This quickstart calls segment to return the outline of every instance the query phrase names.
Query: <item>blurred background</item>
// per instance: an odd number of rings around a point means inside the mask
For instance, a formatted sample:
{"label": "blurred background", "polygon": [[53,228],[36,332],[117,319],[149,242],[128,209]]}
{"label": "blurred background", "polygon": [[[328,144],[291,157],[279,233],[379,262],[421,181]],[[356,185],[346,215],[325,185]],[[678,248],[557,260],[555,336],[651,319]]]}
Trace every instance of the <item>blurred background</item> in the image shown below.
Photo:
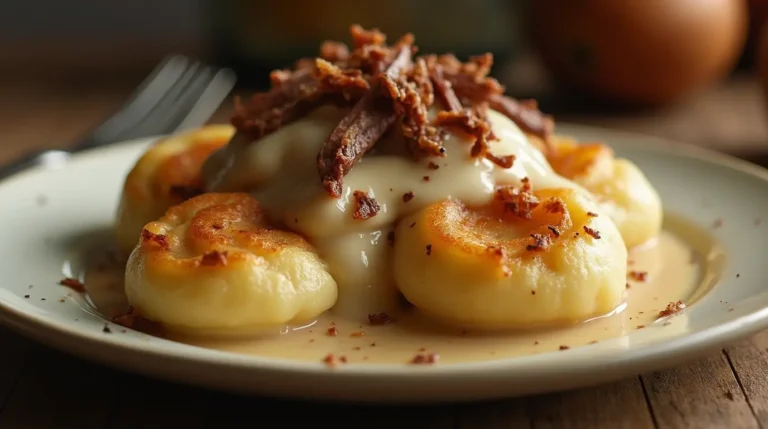
{"label": "blurred background", "polygon": [[[350,23],[380,28],[394,38],[411,30],[422,51],[453,52],[461,57],[491,51],[497,57],[493,73],[515,97],[536,97],[544,111],[554,114],[557,120],[631,130],[675,139],[759,160],[768,159],[768,117],[764,107],[768,70],[761,74],[761,61],[768,63],[768,44],[764,50],[759,42],[768,12],[768,0],[392,0],[385,2],[344,0],[67,0],[0,0],[0,162],[34,147],[65,146],[114,111],[141,80],[168,53],[179,52],[232,68],[238,73],[237,94],[264,88],[268,70],[289,65],[299,56],[313,55],[322,39],[347,40]],[[231,102],[227,102],[213,120],[226,122]]]}

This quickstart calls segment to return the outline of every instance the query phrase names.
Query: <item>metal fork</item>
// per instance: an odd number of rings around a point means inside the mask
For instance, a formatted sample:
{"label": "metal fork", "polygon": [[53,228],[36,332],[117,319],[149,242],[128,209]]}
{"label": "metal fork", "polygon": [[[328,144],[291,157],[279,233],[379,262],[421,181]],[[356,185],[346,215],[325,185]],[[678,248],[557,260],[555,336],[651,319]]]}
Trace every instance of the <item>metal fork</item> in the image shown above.
{"label": "metal fork", "polygon": [[208,120],[233,88],[236,78],[234,73],[228,69],[217,69],[181,55],[173,55],[162,61],[139,86],[120,109],[90,133],[81,139],[68,150],[38,150],[0,167],[0,180],[28,168],[38,165],[54,166],[66,163],[72,154],[85,150],[135,138],[167,134],[202,125]]}

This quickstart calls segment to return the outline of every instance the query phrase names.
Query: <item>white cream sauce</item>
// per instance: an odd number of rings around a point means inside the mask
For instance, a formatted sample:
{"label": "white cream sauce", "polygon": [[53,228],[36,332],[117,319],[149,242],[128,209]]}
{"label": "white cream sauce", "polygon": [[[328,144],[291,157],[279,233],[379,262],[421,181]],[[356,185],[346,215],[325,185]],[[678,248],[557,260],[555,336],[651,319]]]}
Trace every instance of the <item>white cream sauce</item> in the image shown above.
{"label": "white cream sauce", "polygon": [[[397,220],[430,204],[452,196],[470,205],[488,204],[498,185],[519,186],[523,178],[528,177],[534,189],[581,187],[555,173],[541,152],[534,147],[514,122],[493,110],[488,113],[494,132],[499,139],[490,143],[491,152],[500,156],[513,154],[516,158],[512,168],[504,169],[483,158],[470,156],[471,142],[452,134],[445,143],[445,156],[415,161],[404,153],[405,145],[395,132],[380,140],[372,151],[360,160],[344,179],[343,196],[338,199],[331,198],[322,187],[317,168],[317,154],[346,111],[329,106],[318,109],[307,117],[253,143],[239,136],[210,159],[204,170],[209,191],[249,191],[265,208],[270,216],[307,237],[327,262],[339,288],[339,300],[333,311],[356,317],[370,313],[395,310],[397,292],[393,283],[389,260],[392,253],[385,238]],[[366,220],[353,219],[356,202],[352,194],[357,190],[366,192],[380,204],[379,214]],[[402,195],[413,191],[414,198],[406,203]],[[429,162],[437,163],[438,169],[429,168]]]}

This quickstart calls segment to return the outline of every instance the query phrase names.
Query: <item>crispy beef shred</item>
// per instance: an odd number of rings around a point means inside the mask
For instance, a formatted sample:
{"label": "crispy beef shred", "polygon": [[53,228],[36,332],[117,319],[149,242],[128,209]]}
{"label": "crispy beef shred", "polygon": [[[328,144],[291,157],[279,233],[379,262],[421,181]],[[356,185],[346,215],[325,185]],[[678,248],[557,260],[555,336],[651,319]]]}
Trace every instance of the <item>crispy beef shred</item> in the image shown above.
{"label": "crispy beef shred", "polygon": [[363,155],[370,150],[373,146],[395,122],[397,118],[392,104],[383,93],[381,82],[396,78],[411,64],[411,46],[403,46],[392,62],[370,90],[354,106],[348,115],[343,118],[322,147],[318,157],[318,169],[324,186],[331,196],[337,198],[341,196],[343,178]]}
{"label": "crispy beef shred", "polygon": [[380,206],[375,199],[371,197],[364,191],[354,191],[353,195],[356,207],[352,217],[357,220],[365,220],[375,216],[380,211]]}
{"label": "crispy beef shred", "polygon": [[135,309],[130,305],[125,311],[116,313],[110,317],[110,321],[121,326],[139,331],[144,333],[155,334],[161,334],[163,331],[162,325],[156,322],[149,320],[137,313]]}
{"label": "crispy beef shred", "polygon": [[583,230],[589,235],[595,239],[601,239],[601,235],[600,232],[585,225],[584,224],[583,229]]}
{"label": "crispy beef shred", "polygon": [[383,312],[381,313],[373,313],[368,315],[369,324],[374,325],[384,325],[390,323],[392,323],[396,320],[388,314]]}
{"label": "crispy beef shred", "polygon": [[668,317],[681,312],[686,308],[686,304],[680,300],[676,302],[669,302],[665,309],[661,310],[658,314],[658,318]]}
{"label": "crispy beef shred", "polygon": [[311,69],[299,69],[294,72],[282,71],[271,73],[272,89],[268,92],[255,94],[247,105],[242,103],[239,97],[235,97],[235,112],[231,119],[231,123],[237,130],[254,139],[258,139],[277,130],[282,126],[303,117],[323,102],[320,82]]}
{"label": "crispy beef shred", "polygon": [[518,187],[509,186],[501,187],[496,190],[496,200],[502,203],[505,211],[513,214],[518,217],[529,220],[532,216],[532,211],[539,206],[540,202],[536,196],[532,193],[529,179],[527,177],[522,180],[522,185]]}
{"label": "crispy beef shred", "polygon": [[503,168],[510,168],[514,162],[514,156],[495,156],[489,149],[489,142],[496,139],[487,116],[488,108],[494,109],[510,118],[524,131],[537,136],[548,143],[554,127],[552,118],[541,113],[533,101],[518,101],[504,95],[504,87],[489,75],[493,62],[492,54],[484,54],[463,62],[452,55],[430,55],[414,56],[417,51],[412,34],[406,34],[390,46],[385,34],[375,29],[368,30],[354,24],[350,29],[352,41],[350,45],[334,41],[322,42],[317,58],[300,58],[291,69],[275,70],[270,75],[271,87],[268,91],[256,94],[246,104],[237,97],[231,122],[239,132],[257,140],[306,115],[321,105],[330,104],[351,109],[330,134],[318,154],[317,165],[321,183],[330,196],[337,198],[342,196],[344,176],[388,131],[399,129],[411,154],[416,158],[445,156],[444,144],[449,130],[465,135],[472,143],[471,154],[476,157],[483,157]]}
{"label": "crispy beef shred", "polygon": [[494,59],[490,53],[471,58],[466,64],[461,62],[451,55],[442,55],[437,58],[437,62],[442,65],[446,79],[451,83],[457,96],[465,103],[471,104],[480,103],[487,103],[489,107],[503,114],[513,121],[524,131],[539,137],[549,146],[554,129],[554,121],[551,116],[545,115],[539,111],[535,100],[519,101],[504,95],[504,87],[495,79],[488,76]]}
{"label": "crispy beef shred", "polygon": [[542,251],[547,249],[552,243],[552,239],[548,235],[538,234],[531,234],[532,242],[526,246],[526,250],[530,252]]}
{"label": "crispy beef shred", "polygon": [[414,365],[429,365],[436,364],[439,360],[439,354],[435,353],[418,353],[411,359],[410,363]]}

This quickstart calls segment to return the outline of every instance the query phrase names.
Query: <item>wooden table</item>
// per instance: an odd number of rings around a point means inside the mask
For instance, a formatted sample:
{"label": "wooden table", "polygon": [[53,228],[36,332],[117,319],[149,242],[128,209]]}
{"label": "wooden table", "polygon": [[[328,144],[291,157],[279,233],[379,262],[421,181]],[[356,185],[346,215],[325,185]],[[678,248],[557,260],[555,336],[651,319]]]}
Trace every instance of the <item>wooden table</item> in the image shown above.
{"label": "wooden table", "polygon": [[[309,419],[339,427],[500,428],[746,428],[768,427],[768,331],[689,364],[587,389],[495,402],[445,406],[389,407],[307,403],[230,395],[168,383],[117,371],[74,358],[18,336],[0,326],[0,428],[87,428],[208,427],[218,424],[236,427],[295,427]],[[70,79],[49,83],[15,81],[0,87],[0,163],[35,147],[64,147],[117,107],[139,79],[100,84],[84,79]],[[751,78],[740,78],[722,87],[704,93],[687,102],[661,112],[613,116],[560,112],[557,118],[633,130],[670,137],[726,151],[756,155],[768,153],[768,138],[759,91]],[[214,119],[225,120],[226,110]]]}

